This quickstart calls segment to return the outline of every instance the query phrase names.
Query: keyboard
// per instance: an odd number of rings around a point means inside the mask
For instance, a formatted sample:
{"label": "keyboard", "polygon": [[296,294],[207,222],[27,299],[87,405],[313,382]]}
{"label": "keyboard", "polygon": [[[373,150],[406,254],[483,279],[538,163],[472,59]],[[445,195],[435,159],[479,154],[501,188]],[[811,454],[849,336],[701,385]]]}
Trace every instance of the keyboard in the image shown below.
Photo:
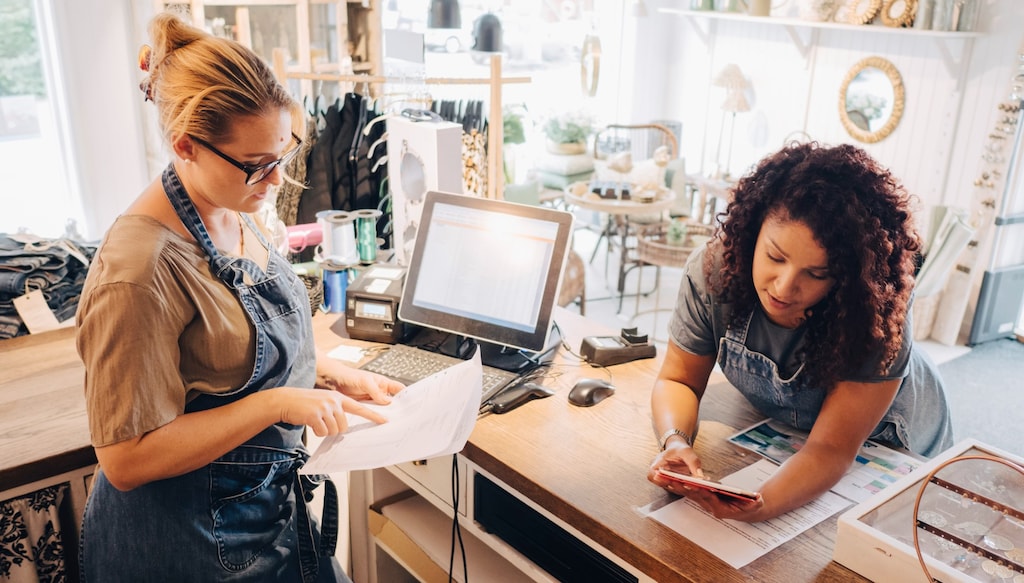
{"label": "keyboard", "polygon": [[[361,369],[380,374],[408,385],[449,367],[464,362],[458,358],[406,345],[397,344],[384,351],[372,360],[361,366]],[[518,380],[519,376],[515,373],[484,365],[483,370],[483,385],[481,405],[502,389]]]}

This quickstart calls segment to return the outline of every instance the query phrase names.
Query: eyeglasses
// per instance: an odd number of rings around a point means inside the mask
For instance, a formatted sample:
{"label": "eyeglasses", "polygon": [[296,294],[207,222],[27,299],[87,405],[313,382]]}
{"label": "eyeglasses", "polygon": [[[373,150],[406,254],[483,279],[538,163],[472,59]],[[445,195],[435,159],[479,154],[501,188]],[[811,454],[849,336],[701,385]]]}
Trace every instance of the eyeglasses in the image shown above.
{"label": "eyeglasses", "polygon": [[302,140],[292,132],[292,136],[296,143],[296,147],[285,153],[281,158],[267,163],[255,165],[249,164],[244,164],[223,153],[211,144],[201,139],[194,136],[189,136],[194,140],[215,154],[242,171],[246,174],[245,184],[251,186],[256,184],[266,179],[280,164],[286,164],[295,157],[300,149]]}

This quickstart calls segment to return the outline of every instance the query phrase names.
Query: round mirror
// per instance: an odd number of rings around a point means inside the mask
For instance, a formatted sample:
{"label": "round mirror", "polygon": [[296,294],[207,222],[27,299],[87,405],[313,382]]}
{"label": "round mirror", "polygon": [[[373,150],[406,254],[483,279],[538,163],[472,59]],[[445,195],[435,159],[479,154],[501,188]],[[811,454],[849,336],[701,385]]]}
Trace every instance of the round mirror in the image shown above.
{"label": "round mirror", "polygon": [[900,75],[892,63],[880,57],[868,57],[855,64],[846,75],[840,91],[839,102],[840,117],[844,127],[854,139],[868,143],[878,142],[888,136],[899,123],[904,107],[904,89]]}

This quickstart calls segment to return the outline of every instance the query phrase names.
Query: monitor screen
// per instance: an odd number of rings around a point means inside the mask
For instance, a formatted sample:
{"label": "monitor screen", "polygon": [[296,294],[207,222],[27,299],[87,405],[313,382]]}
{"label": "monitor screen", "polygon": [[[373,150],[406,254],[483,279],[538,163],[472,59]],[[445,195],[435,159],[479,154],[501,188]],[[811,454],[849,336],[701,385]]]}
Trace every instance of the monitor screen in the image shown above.
{"label": "monitor screen", "polygon": [[545,348],[553,309],[569,247],[573,217],[571,213],[544,207],[431,191],[426,196],[399,309],[399,318],[404,321],[481,340],[498,345],[536,352]]}

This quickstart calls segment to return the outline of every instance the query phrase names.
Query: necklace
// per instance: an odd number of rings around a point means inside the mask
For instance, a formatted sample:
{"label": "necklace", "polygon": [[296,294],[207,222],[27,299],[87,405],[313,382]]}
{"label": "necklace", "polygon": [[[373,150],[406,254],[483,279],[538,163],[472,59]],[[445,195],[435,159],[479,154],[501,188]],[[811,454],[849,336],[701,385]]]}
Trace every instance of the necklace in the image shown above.
{"label": "necklace", "polygon": [[237,213],[236,216],[238,222],[239,234],[239,255],[243,257],[245,256],[245,238],[241,213]]}

